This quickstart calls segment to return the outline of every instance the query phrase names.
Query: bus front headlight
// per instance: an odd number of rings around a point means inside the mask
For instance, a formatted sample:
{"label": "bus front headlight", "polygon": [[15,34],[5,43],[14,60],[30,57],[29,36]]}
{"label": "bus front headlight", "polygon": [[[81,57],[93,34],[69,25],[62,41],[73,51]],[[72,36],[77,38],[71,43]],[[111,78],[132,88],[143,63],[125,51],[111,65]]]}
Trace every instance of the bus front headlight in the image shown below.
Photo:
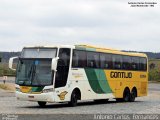
{"label": "bus front headlight", "polygon": [[53,88],[49,88],[51,89],[45,89],[44,88],[43,93],[53,92]]}

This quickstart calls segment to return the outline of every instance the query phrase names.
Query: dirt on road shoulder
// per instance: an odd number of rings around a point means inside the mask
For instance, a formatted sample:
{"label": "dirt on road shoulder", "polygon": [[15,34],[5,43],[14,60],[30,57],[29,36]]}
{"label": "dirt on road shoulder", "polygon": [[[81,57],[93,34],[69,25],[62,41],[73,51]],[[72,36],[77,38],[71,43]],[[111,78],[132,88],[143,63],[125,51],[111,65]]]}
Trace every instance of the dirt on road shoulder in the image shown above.
{"label": "dirt on road shoulder", "polygon": [[14,93],[15,89],[15,84],[11,83],[5,83],[7,84],[0,83],[0,89],[11,91],[13,91]]}

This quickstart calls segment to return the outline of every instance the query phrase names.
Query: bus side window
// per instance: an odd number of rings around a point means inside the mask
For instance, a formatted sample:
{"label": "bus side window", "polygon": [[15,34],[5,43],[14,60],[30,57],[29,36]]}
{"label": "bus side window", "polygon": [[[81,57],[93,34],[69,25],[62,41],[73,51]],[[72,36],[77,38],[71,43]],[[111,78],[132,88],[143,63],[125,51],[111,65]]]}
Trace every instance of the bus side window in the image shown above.
{"label": "bus side window", "polygon": [[139,66],[140,70],[145,71],[147,70],[147,60],[144,58],[140,58]]}
{"label": "bus side window", "polygon": [[121,69],[122,67],[122,56],[120,55],[113,55],[113,68],[116,69]]}
{"label": "bus side window", "polygon": [[84,51],[74,50],[73,52],[73,56],[72,60],[73,58],[72,63],[72,67],[86,67],[86,52]]}
{"label": "bus side window", "polygon": [[112,59],[112,55],[110,54],[106,54],[105,57],[106,61],[105,68],[110,69],[114,68],[113,67]]}
{"label": "bus side window", "polygon": [[105,68],[106,65],[105,54],[101,53],[100,56],[100,68],[105,69],[106,67]]}
{"label": "bus side window", "polygon": [[101,53],[100,56],[100,68],[105,69],[112,69],[112,55],[111,54],[107,54]]}
{"label": "bus side window", "polygon": [[130,70],[131,68],[131,57],[129,56],[125,56],[121,57],[123,58],[122,62],[123,60],[122,65],[122,69],[125,70]]}
{"label": "bus side window", "polygon": [[94,68],[99,68],[99,53],[91,52],[87,52],[87,67]]}
{"label": "bus side window", "polygon": [[132,57],[132,61],[131,66],[132,70],[139,70],[139,57]]}

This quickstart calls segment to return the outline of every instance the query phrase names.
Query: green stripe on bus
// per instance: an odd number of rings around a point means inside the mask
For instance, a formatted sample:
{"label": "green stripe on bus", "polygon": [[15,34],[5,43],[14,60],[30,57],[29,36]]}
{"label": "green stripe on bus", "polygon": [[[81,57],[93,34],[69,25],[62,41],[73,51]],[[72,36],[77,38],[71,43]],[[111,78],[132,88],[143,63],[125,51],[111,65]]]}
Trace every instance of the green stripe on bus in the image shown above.
{"label": "green stripe on bus", "polygon": [[87,51],[96,51],[96,49],[94,48],[86,48]]}
{"label": "green stripe on bus", "polygon": [[44,87],[32,87],[32,90],[30,91],[35,92],[41,92],[42,91]]}
{"label": "green stripe on bus", "polygon": [[107,80],[104,70],[99,70],[99,83],[101,87],[105,93],[112,93],[112,91]]}
{"label": "green stripe on bus", "polygon": [[85,70],[86,74],[89,81],[89,83],[92,89],[95,93],[112,93],[112,91],[110,87],[106,78],[106,76],[104,70],[92,69],[88,69],[90,68],[86,69]]}
{"label": "green stripe on bus", "polygon": [[95,93],[104,93],[99,84],[98,79],[98,75],[97,77],[96,73],[94,69],[86,68],[88,69],[85,69],[86,74],[90,85],[92,89]]}
{"label": "green stripe on bus", "polygon": [[86,50],[86,48],[77,46],[75,48],[78,50]]}
{"label": "green stripe on bus", "polygon": [[83,47],[76,46],[75,48],[78,50],[82,50],[89,51],[96,51],[96,49],[95,48],[91,48]]}

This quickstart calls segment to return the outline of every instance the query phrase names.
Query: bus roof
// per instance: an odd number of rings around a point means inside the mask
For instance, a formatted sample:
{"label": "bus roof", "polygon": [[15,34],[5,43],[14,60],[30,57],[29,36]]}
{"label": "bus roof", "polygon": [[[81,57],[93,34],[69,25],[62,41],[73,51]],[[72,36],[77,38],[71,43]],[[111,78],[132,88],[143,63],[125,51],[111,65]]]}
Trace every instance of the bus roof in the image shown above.
{"label": "bus roof", "polygon": [[105,48],[97,46],[88,45],[84,44],[79,44],[81,45],[55,45],[41,46],[28,46],[23,48],[71,48],[75,49],[74,48],[79,50],[94,51],[98,52],[111,53],[123,55],[136,56],[143,57],[147,57],[147,55],[143,53],[131,52],[127,52],[123,51],[110,48]]}
{"label": "bus roof", "polygon": [[111,53],[123,55],[136,56],[143,57],[147,57],[147,55],[143,53],[131,52],[127,52],[119,50],[109,48],[105,48],[96,46],[88,45],[75,45],[76,49],[90,51],[102,52],[107,53]]}
{"label": "bus roof", "polygon": [[23,48],[75,48],[75,46],[73,45],[47,45],[43,46],[26,46]]}

